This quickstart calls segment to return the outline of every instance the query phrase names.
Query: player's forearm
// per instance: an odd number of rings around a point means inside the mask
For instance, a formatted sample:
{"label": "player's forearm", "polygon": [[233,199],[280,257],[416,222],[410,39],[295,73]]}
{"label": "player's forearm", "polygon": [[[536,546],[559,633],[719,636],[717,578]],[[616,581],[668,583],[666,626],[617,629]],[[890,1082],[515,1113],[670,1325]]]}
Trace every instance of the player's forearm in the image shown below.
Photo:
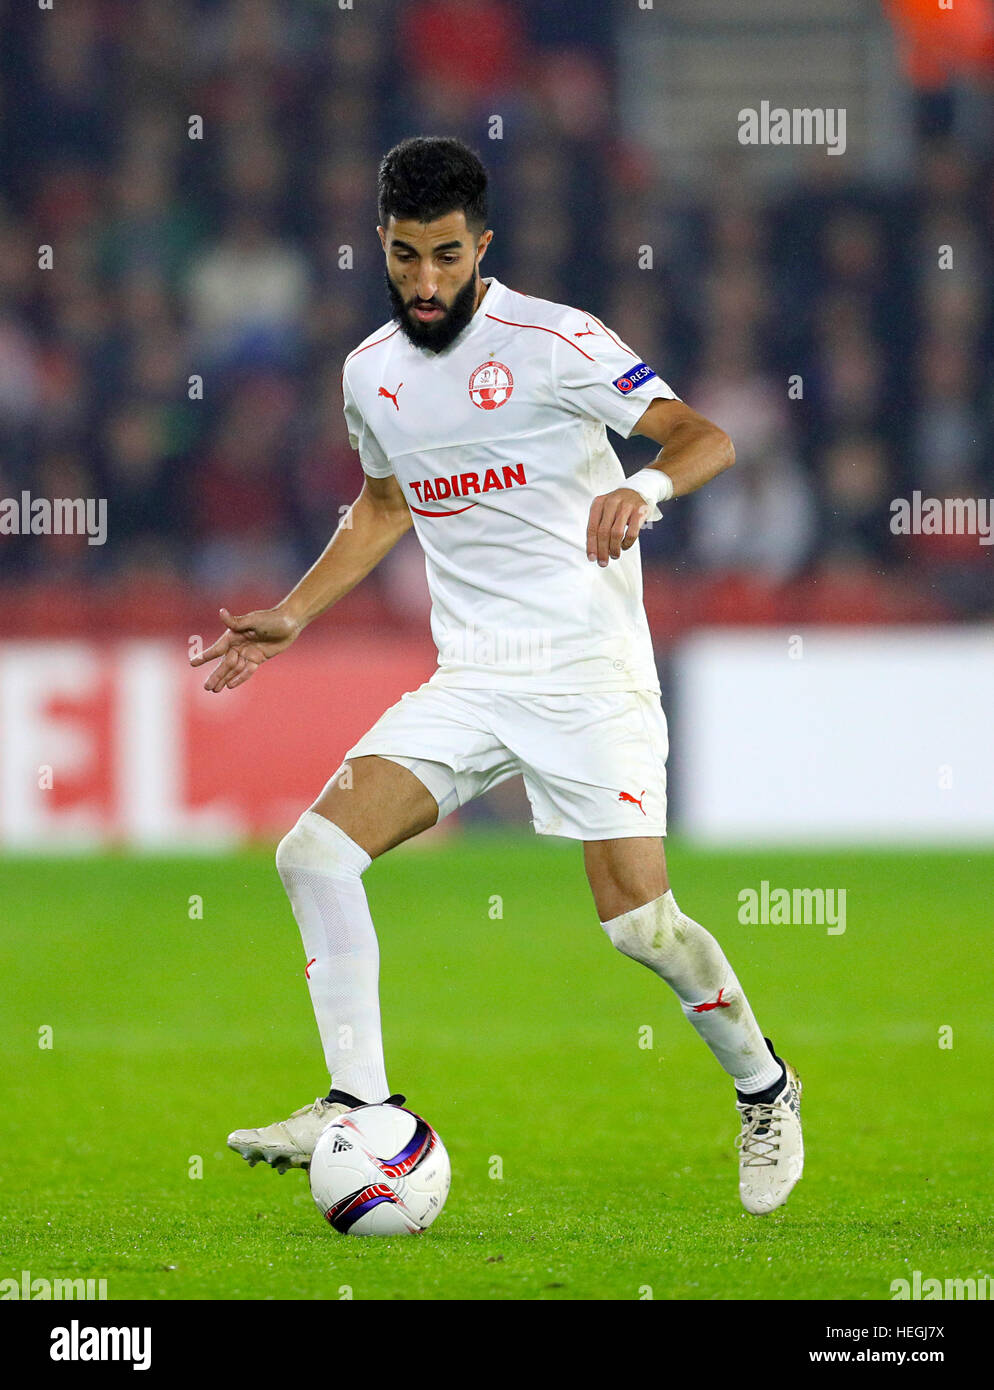
{"label": "player's forearm", "polygon": [[695,491],[732,465],[735,459],[735,451],[729,436],[716,426],[686,421],[675,426],[651,466],[663,470],[672,479],[675,497],[683,496]]}
{"label": "player's forearm", "polygon": [[410,510],[378,506],[361,494],[343,519],[324,552],[279,606],[302,628],[353,589],[385,556],[412,524]]}

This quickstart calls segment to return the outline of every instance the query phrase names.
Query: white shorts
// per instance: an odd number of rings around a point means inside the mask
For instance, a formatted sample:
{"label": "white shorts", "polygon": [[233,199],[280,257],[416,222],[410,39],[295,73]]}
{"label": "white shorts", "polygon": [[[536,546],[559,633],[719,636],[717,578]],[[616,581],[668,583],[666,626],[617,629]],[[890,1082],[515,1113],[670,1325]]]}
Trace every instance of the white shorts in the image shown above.
{"label": "white shorts", "polygon": [[344,756],[381,755],[411,769],[439,804],[439,819],[516,774],[523,776],[536,833],[586,840],[665,835],[668,731],[659,696],[649,692],[601,692],[540,695],[435,686],[428,682],[401,697]]}

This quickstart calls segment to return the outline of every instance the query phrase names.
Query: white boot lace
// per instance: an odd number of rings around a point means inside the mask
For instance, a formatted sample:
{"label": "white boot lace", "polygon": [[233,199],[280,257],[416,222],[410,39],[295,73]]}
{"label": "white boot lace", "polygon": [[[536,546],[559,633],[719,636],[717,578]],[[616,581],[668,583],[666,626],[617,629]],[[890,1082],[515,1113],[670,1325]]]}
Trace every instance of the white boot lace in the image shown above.
{"label": "white boot lace", "polygon": [[782,1107],[778,1102],[768,1103],[746,1104],[736,1103],[742,1117],[742,1130],[735,1143],[741,1154],[743,1167],[776,1165],[779,1157],[779,1142],[781,1133],[779,1122],[782,1116]]}

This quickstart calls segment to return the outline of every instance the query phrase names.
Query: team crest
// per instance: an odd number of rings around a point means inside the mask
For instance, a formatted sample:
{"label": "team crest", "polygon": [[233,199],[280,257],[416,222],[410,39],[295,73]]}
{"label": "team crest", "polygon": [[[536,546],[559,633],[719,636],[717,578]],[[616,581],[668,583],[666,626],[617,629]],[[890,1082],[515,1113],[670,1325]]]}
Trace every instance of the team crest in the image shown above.
{"label": "team crest", "polygon": [[471,374],[469,381],[469,392],[472,402],[481,409],[492,410],[504,404],[511,396],[514,384],[512,375],[508,367],[502,363],[490,359],[476,368]]}

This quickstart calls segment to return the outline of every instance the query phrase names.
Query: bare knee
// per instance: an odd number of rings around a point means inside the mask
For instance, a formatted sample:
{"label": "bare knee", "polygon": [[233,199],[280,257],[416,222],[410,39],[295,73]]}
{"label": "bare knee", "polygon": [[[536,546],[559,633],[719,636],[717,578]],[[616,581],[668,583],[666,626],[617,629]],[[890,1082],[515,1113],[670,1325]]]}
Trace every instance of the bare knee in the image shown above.
{"label": "bare knee", "polygon": [[425,785],[407,768],[384,757],[369,755],[347,760],[327,784],[311,810],[333,822],[372,858],[434,825],[438,818],[438,804]]}
{"label": "bare knee", "polygon": [[603,923],[658,899],[668,891],[669,886],[662,840],[657,837],[634,837],[603,841],[589,841],[584,844],[585,867],[599,917]]}

